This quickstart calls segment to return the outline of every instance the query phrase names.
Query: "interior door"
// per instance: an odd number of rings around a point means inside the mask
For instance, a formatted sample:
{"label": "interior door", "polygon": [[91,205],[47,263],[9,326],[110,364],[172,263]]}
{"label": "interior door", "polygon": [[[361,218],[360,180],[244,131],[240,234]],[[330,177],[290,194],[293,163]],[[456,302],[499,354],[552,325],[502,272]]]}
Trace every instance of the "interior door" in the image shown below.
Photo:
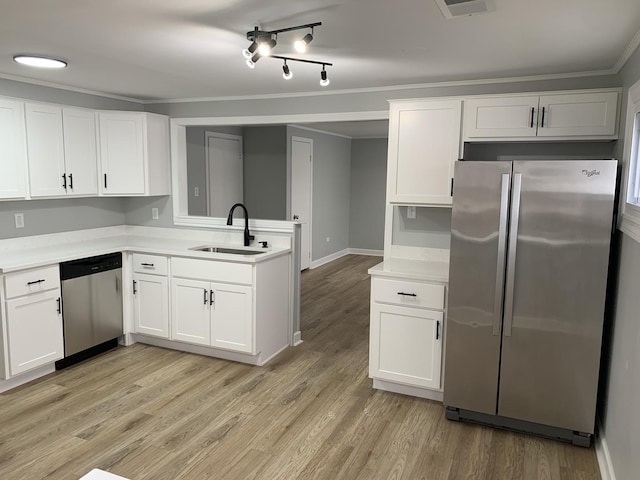
{"label": "interior door", "polygon": [[301,223],[300,267],[302,271],[310,267],[311,257],[312,193],[312,173],[313,151],[313,143],[311,139],[296,137],[292,137],[292,146],[291,150],[292,166],[292,193],[291,197],[292,209],[292,221]]}
{"label": "interior door", "polygon": [[600,357],[601,341],[616,175],[616,161],[523,161],[514,163],[511,218],[505,298],[500,386],[499,415],[587,433],[593,432]]}
{"label": "interior door", "polygon": [[242,137],[239,136],[207,132],[207,207],[207,216],[226,218],[231,207],[237,203],[243,203],[243,169],[242,146]]}
{"label": "interior door", "polygon": [[446,352],[444,390],[444,404],[450,406],[495,415],[497,404],[500,352],[500,338],[504,277],[508,206],[510,183],[511,162],[456,162],[451,230],[450,270],[446,335]]}

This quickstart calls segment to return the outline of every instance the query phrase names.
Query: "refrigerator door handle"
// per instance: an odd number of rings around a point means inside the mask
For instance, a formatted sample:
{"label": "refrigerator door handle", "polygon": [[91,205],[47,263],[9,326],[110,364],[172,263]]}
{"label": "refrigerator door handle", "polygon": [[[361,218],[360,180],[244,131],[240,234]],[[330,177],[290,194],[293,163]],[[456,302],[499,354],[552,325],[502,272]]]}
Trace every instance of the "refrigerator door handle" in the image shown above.
{"label": "refrigerator door handle", "polygon": [[511,207],[511,221],[509,235],[508,257],[507,270],[504,316],[504,336],[509,337],[512,333],[514,285],[517,240],[520,209],[520,203],[522,176],[522,173],[515,173],[513,179],[513,191]]}
{"label": "refrigerator door handle", "polygon": [[499,221],[498,242],[495,291],[494,308],[493,335],[496,336],[500,335],[500,328],[502,316],[503,295],[506,255],[506,248],[508,213],[509,192],[510,184],[510,174],[505,173],[501,175],[500,219]]}

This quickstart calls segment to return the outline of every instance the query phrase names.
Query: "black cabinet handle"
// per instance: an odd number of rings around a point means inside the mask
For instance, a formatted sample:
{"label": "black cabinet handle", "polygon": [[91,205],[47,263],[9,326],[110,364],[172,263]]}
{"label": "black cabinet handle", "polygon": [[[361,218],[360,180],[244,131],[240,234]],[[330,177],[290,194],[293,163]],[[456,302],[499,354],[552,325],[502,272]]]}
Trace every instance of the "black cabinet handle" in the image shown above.
{"label": "black cabinet handle", "polygon": [[540,127],[542,128],[544,127],[545,111],[545,107],[543,107],[542,110],[541,122]]}
{"label": "black cabinet handle", "polygon": [[396,294],[403,296],[417,297],[418,296],[414,293],[411,293],[399,292]]}
{"label": "black cabinet handle", "polygon": [[31,285],[38,284],[46,281],[44,280],[46,279],[39,279],[39,280],[27,282],[27,285]]}
{"label": "black cabinet handle", "polygon": [[531,116],[530,127],[533,128],[534,124],[534,116],[535,108],[533,107],[531,107]]}
{"label": "black cabinet handle", "polygon": [[204,303],[206,306],[207,302],[207,297],[208,293],[207,289],[204,289]]}
{"label": "black cabinet handle", "polygon": [[63,187],[66,191],[67,187],[67,183],[66,174],[64,174],[62,175],[63,183]]}
{"label": "black cabinet handle", "polygon": [[450,196],[453,196],[454,180],[452,177],[451,179]]}
{"label": "black cabinet handle", "polygon": [[215,301],[214,291],[212,290],[210,290],[210,297],[209,299],[210,305],[213,305]]}
{"label": "black cabinet handle", "polygon": [[104,187],[106,190],[107,186],[107,175],[105,172],[104,177]]}
{"label": "black cabinet handle", "polygon": [[73,178],[72,174],[70,174],[68,175],[69,179],[69,188],[73,190]]}
{"label": "black cabinet handle", "polygon": [[440,321],[437,321],[436,332],[436,338],[434,339],[438,340],[440,335],[439,336],[440,325]]}
{"label": "black cabinet handle", "polygon": [[133,294],[135,295],[137,292],[136,285],[137,287],[137,281],[133,280]]}
{"label": "black cabinet handle", "polygon": [[154,267],[154,264],[152,263],[141,263],[141,266],[150,267]]}
{"label": "black cabinet handle", "polygon": [[60,314],[61,314],[61,297],[58,297],[57,300],[57,313]]}

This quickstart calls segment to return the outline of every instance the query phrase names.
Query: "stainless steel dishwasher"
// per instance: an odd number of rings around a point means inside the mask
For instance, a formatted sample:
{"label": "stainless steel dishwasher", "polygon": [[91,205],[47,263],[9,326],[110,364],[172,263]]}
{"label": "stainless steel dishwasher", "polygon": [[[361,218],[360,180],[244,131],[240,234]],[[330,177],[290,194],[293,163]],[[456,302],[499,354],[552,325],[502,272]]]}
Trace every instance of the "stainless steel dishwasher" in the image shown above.
{"label": "stainless steel dishwasher", "polygon": [[60,263],[64,341],[64,358],[56,363],[56,368],[60,369],[79,362],[117,346],[118,337],[123,335],[122,267],[122,256],[120,252]]}

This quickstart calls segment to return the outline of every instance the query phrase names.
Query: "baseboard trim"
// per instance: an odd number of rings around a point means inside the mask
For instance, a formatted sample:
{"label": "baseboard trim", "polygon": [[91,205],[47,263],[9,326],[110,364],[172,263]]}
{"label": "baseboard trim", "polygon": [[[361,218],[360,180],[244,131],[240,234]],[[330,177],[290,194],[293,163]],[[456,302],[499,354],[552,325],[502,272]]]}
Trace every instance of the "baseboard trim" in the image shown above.
{"label": "baseboard trim", "polygon": [[7,391],[30,382],[44,376],[55,372],[55,367],[54,362],[50,364],[46,365],[24,373],[6,380],[0,380],[0,394]]}
{"label": "baseboard trim", "polygon": [[314,269],[338,259],[349,254],[349,249],[345,249],[340,251],[339,251],[324,257],[317,260],[312,261],[310,265],[310,269]]}
{"label": "baseboard trim", "polygon": [[616,480],[615,473],[608,446],[606,439],[603,435],[603,429],[601,424],[598,420],[597,427],[598,425],[597,433],[595,437],[595,450],[599,467],[602,480]]}
{"label": "baseboard trim", "polygon": [[348,248],[349,254],[359,255],[374,256],[378,256],[382,257],[384,255],[384,251],[382,250],[366,249],[352,248]]}
{"label": "baseboard trim", "polygon": [[373,388],[390,392],[422,398],[435,401],[442,402],[443,400],[443,391],[432,390],[400,384],[393,382],[377,379],[373,379]]}
{"label": "baseboard trim", "polygon": [[303,343],[303,341],[301,338],[301,331],[296,331],[295,333],[294,331],[293,342],[293,346],[297,346]]}

